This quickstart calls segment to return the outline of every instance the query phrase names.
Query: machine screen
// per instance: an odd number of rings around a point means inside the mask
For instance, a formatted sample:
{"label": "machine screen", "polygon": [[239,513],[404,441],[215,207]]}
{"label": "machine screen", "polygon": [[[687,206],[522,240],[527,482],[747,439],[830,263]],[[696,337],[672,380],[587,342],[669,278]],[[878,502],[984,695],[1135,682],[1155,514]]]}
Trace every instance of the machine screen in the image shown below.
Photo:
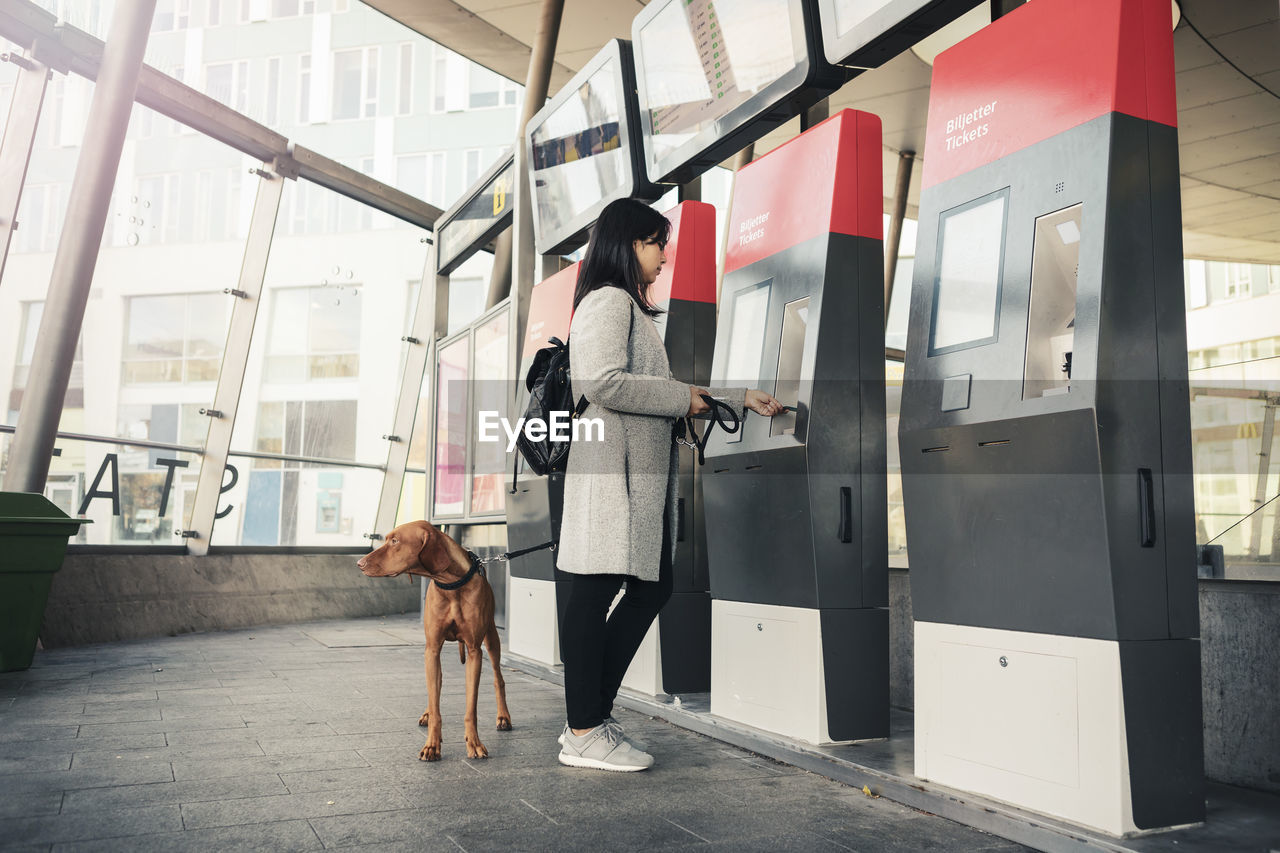
{"label": "machine screen", "polygon": [[[472,407],[476,413],[474,422],[479,424],[479,412],[498,412],[500,417],[506,415],[508,386],[507,381],[509,311],[504,311],[474,330],[474,388]],[[470,515],[498,513],[504,509],[503,479],[507,467],[504,443],[476,441],[471,462],[472,485],[470,503]]]}
{"label": "machine screen", "polygon": [[636,61],[644,123],[646,166],[651,181],[662,178],[765,109],[777,90],[764,91],[778,82],[798,71],[801,79],[808,69],[808,55],[798,6],[791,0],[655,0],[662,7],[636,28]]}
{"label": "machine screen", "polygon": [[606,62],[575,91],[558,94],[563,100],[531,133],[531,163],[535,195],[539,251],[546,251],[567,236],[575,221],[595,205],[629,195],[631,191],[632,166],[621,136],[620,71],[615,57]]}
{"label": "machine screen", "polygon": [[465,467],[468,411],[467,397],[470,347],[470,339],[465,335],[440,350],[437,375],[436,448],[435,473],[434,515],[461,515],[464,510]]}
{"label": "machine screen", "polygon": [[939,232],[938,265],[929,356],[994,342],[997,336],[1008,193],[1007,189],[943,213]]}
{"label": "machine screen", "polygon": [[514,165],[508,153],[507,165],[498,174],[477,190],[465,204],[437,227],[438,253],[438,269],[443,273],[447,273],[454,262],[464,260],[463,256],[492,228],[499,227],[502,220],[510,215],[512,208],[512,193],[514,177]]}
{"label": "machine screen", "polygon": [[1039,217],[1036,222],[1033,250],[1027,345],[1024,366],[1023,399],[1029,399],[1069,392],[1072,375],[1078,268],[1083,205],[1077,205]]}
{"label": "machine screen", "polygon": [[738,290],[733,299],[727,364],[724,379],[728,384],[747,384],[753,387],[759,382],[771,284],[771,279],[756,285]]}
{"label": "machine screen", "polygon": [[806,296],[785,305],[774,395],[779,402],[788,407],[788,411],[770,418],[770,436],[794,434],[799,396],[804,345],[807,335],[807,324],[810,297]]}

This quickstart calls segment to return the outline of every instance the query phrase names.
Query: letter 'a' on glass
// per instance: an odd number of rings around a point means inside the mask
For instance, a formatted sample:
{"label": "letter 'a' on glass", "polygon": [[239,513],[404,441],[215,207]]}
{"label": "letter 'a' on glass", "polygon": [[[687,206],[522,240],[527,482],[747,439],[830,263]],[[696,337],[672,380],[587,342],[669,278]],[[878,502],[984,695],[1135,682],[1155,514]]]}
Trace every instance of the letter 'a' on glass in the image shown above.
{"label": "letter 'a' on glass", "polygon": [[929,350],[930,356],[991,343],[997,339],[1008,200],[1007,188],[942,213],[940,219],[938,257]]}
{"label": "letter 'a' on glass", "polygon": [[1068,393],[1071,384],[1082,220],[1082,204],[1072,206],[1037,218],[1034,238],[1027,342],[1024,365],[1023,400]]}

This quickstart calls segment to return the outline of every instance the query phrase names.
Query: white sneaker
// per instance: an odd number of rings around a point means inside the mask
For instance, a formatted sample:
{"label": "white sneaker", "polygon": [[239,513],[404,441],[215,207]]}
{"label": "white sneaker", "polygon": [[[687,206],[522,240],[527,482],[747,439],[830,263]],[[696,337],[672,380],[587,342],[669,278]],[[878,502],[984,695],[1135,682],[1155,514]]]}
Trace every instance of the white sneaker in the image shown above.
{"label": "white sneaker", "polygon": [[583,735],[577,735],[567,728],[563,735],[563,747],[558,757],[559,762],[567,766],[625,772],[632,772],[644,770],[652,766],[654,761],[652,756],[636,748],[624,738],[619,726],[609,725],[606,721]]}

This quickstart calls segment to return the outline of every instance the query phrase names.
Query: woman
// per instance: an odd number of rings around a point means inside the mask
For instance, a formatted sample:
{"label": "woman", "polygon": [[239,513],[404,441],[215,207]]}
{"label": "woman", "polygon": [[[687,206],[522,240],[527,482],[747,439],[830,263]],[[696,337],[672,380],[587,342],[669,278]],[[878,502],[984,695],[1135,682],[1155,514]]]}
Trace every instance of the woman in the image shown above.
{"label": "woman", "polygon": [[[567,718],[559,761],[570,766],[626,771],[646,770],[654,759],[630,743],[611,714],[612,704],[627,669],[655,616],[671,595],[678,460],[672,429],[677,418],[709,412],[702,393],[724,400],[742,414],[744,406],[768,417],[783,409],[769,393],[739,389],[705,389],[672,379],[664,344],[651,319],[663,313],[649,301],[648,291],[664,264],[671,223],[640,201],[625,199],[609,204],[599,217],[578,278],[570,338],[571,373],[575,392],[590,403],[583,416],[603,422],[603,440],[575,441],[566,472],[558,568],[574,575],[561,626],[560,643],[564,665]],[[607,610],[624,582],[627,590],[606,622]]]}

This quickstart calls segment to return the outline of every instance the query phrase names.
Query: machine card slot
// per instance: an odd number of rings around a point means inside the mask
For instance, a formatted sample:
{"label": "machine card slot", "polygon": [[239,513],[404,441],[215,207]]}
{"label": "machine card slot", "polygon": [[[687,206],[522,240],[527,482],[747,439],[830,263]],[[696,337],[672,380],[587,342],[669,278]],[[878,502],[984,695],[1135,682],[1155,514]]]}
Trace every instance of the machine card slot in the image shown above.
{"label": "machine card slot", "polygon": [[840,512],[839,519],[838,540],[843,543],[852,543],[852,500],[851,487],[840,487]]}
{"label": "machine card slot", "polygon": [[762,465],[756,464],[758,465],[754,465],[746,466],[744,470],[751,471],[762,469]]}
{"label": "machine card slot", "polygon": [[1011,444],[1011,440],[1007,439],[998,440],[982,441],[978,442],[978,447],[987,447],[1002,446]]}
{"label": "machine card slot", "polygon": [[1138,472],[1139,504],[1140,547],[1147,548],[1154,548],[1156,523],[1155,514],[1152,471],[1148,468],[1139,468]]}
{"label": "machine card slot", "polygon": [[731,469],[725,468],[713,468],[713,473],[718,474],[727,472]]}
{"label": "machine card slot", "polygon": [[922,453],[927,453],[944,452],[950,450],[950,445],[943,445],[934,447],[922,448]]}

